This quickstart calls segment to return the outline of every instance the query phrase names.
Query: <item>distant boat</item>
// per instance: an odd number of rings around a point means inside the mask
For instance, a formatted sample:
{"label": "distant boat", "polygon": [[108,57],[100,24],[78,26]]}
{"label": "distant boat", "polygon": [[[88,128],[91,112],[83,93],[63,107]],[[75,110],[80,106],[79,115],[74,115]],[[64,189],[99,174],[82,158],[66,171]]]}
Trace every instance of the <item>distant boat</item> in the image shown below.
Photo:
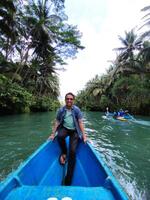
{"label": "distant boat", "polygon": [[129,114],[125,114],[122,116],[113,117],[114,119],[122,121],[135,120],[134,117]]}
{"label": "distant boat", "polygon": [[77,152],[77,160],[74,173],[73,181],[71,186],[63,186],[62,183],[65,173],[65,166],[61,166],[59,163],[58,158],[60,154],[60,149],[56,140],[54,141],[48,141],[45,143],[18,168],[15,172],[11,173],[5,181],[0,183],[0,200],[45,200],[56,199],[61,200],[66,198],[74,200],[127,200],[128,198],[126,194],[123,190],[118,182],[104,162],[100,156],[89,143],[85,144],[80,141]]}
{"label": "distant boat", "polygon": [[127,119],[123,116],[124,117],[119,116],[113,119],[121,121],[127,121]]}
{"label": "distant boat", "polygon": [[135,120],[135,118],[131,115],[128,113],[126,113],[122,116],[115,116],[115,114],[110,112],[108,113],[106,114],[108,115],[103,115],[102,117],[103,119],[114,120],[112,119],[122,121]]}

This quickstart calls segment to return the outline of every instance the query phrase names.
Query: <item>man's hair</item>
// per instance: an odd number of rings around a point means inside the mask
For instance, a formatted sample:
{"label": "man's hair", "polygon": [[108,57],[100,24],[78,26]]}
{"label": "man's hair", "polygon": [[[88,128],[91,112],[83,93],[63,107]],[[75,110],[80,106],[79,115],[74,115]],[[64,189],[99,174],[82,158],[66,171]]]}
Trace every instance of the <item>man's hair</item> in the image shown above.
{"label": "man's hair", "polygon": [[72,99],[75,99],[75,95],[73,93],[69,92],[65,95],[65,100],[69,94],[70,95],[74,98]]}

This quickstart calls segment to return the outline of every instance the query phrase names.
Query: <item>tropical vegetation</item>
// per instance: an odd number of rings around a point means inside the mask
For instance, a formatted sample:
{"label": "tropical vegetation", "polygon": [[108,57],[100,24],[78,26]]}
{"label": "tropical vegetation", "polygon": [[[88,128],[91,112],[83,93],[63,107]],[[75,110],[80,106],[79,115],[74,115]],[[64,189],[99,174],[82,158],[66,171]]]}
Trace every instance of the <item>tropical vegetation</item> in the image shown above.
{"label": "tropical vegetation", "polygon": [[101,76],[97,75],[86,84],[84,89],[79,92],[76,99],[77,104],[84,109],[88,110],[92,110],[105,111],[106,107],[109,107],[111,111],[113,111],[121,108],[126,109],[135,114],[150,115],[150,28],[150,17],[149,19],[150,11],[150,6],[148,6],[144,8],[143,7],[142,12],[146,12],[142,20],[144,20],[143,25],[137,29],[133,29],[130,31],[126,31],[124,37],[120,36],[118,37],[122,45],[121,47],[113,49],[117,52],[116,60],[112,61],[110,66],[107,71],[107,73]]}
{"label": "tropical vegetation", "polygon": [[[76,26],[67,23],[68,16],[65,13],[64,0],[6,0],[0,2],[0,114],[45,111],[55,110],[60,105],[59,100],[59,81],[58,70],[64,70],[64,66],[67,58],[74,58],[79,50],[84,49],[80,40],[82,35]],[[125,31],[125,35],[118,37],[122,45],[114,50],[116,53],[116,58],[111,63],[106,74],[96,76],[87,82],[84,89],[78,92],[76,102],[82,109],[96,111],[104,111],[108,106],[112,111],[121,108],[128,109],[131,113],[150,115],[150,26],[150,5],[141,10],[143,13],[143,25],[136,29],[129,31]]]}
{"label": "tropical vegetation", "polygon": [[64,11],[64,0],[17,0],[19,1],[11,0],[7,0],[3,1],[0,1],[0,114],[27,112],[34,111],[47,111],[56,109],[60,104],[58,99],[59,95],[59,79],[57,71],[65,69],[64,68],[66,58],[74,58],[78,51],[79,50],[84,48],[80,41],[81,35],[76,26],[71,25],[66,22],[68,18]]}

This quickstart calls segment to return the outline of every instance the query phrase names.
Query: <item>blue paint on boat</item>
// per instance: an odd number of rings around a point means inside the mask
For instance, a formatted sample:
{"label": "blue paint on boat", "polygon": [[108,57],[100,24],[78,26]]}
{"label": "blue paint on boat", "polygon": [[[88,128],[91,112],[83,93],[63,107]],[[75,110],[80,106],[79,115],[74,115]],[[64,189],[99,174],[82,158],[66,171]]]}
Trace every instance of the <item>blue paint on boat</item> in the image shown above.
{"label": "blue paint on boat", "polygon": [[72,185],[70,186],[63,186],[61,185],[63,178],[64,171],[63,166],[60,165],[58,160],[60,153],[60,149],[58,145],[57,140],[53,141],[47,141],[32,155],[14,172],[8,176],[6,180],[0,184],[0,200],[47,200],[50,198],[54,197],[60,200],[65,197],[69,197],[73,200],[127,200],[128,198],[118,182],[115,178],[106,164],[102,159],[99,153],[95,151],[91,144],[87,143],[80,142],[77,150],[77,160],[74,173]]}

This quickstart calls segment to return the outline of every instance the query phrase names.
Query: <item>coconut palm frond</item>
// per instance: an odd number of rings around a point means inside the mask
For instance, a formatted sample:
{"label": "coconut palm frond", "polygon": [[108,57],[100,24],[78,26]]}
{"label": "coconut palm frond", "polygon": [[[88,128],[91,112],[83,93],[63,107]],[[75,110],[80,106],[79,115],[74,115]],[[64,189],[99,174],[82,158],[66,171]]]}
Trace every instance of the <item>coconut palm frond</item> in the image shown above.
{"label": "coconut palm frond", "polygon": [[150,6],[147,6],[142,9],[141,10],[141,11],[145,11],[150,10]]}

